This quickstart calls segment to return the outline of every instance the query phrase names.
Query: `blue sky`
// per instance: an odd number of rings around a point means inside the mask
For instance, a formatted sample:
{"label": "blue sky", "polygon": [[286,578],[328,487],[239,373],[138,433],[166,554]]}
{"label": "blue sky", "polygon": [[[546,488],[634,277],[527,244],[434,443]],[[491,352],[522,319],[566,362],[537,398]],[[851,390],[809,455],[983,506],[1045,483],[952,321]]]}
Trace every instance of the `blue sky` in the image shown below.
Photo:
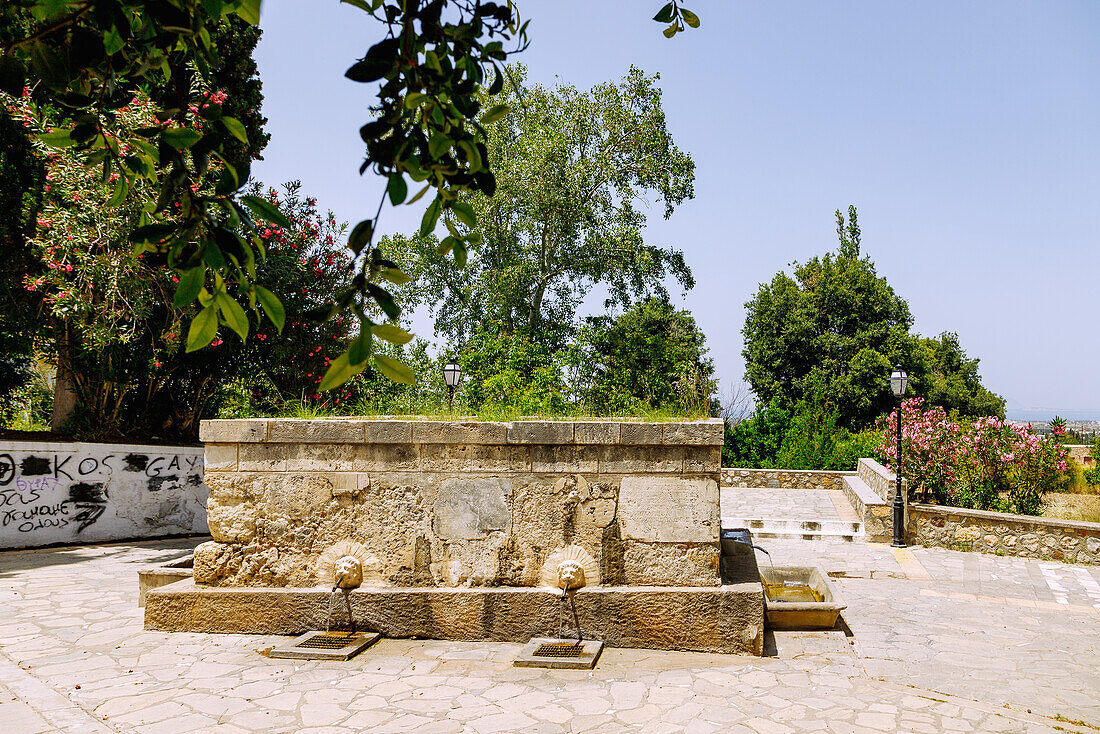
{"label": "blue sky", "polygon": [[[683,250],[697,278],[696,288],[675,300],[692,311],[706,334],[724,388],[741,380],[743,304],[778,271],[835,247],[834,209],[858,206],[864,251],[913,310],[916,331],[927,335],[956,330],[967,354],[980,358],[985,385],[1008,399],[1010,414],[1046,407],[1074,417],[1100,419],[1099,340],[1100,304],[1100,88],[1100,2],[893,2],[881,0],[784,2],[701,0],[688,6],[702,18],[702,28],[666,40],[651,18],[662,2],[518,0],[522,14],[530,20],[531,48],[520,57],[533,83],[567,82],[582,87],[623,76],[631,64],[660,75],[668,124],[675,140],[697,163],[696,196],[665,222],[655,206],[646,237]],[[343,79],[344,70],[380,37],[380,27],[355,8],[332,1],[264,0],[261,25],[266,33],[257,52],[272,140],[253,174],[270,184],[298,178],[320,206],[353,223],[373,212],[380,189],[377,181],[357,174],[363,153],[357,130],[369,117],[370,89]],[[419,206],[384,211],[381,231],[412,231],[421,219]],[[431,325],[419,320],[414,325],[427,337]]]}

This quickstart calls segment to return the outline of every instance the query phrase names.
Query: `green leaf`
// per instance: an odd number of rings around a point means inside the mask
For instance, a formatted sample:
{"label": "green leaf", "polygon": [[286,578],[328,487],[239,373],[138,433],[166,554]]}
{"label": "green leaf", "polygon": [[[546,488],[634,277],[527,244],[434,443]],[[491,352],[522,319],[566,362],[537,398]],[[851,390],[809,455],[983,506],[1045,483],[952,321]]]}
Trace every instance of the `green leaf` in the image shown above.
{"label": "green leaf", "polygon": [[669,2],[659,10],[657,14],[653,18],[653,20],[662,23],[667,23],[672,20],[674,11],[674,3]]}
{"label": "green leaf", "polygon": [[412,340],[413,334],[409,333],[403,329],[393,325],[384,324],[371,326],[371,332],[376,336],[397,345],[403,345]]}
{"label": "green leaf", "polygon": [[367,283],[367,290],[369,294],[389,319],[396,319],[400,314],[400,309],[389,292],[374,283]]}
{"label": "green leaf", "polygon": [[40,134],[36,136],[37,140],[50,147],[57,148],[64,148],[76,145],[76,141],[72,140],[70,129],[56,129],[51,132]]}
{"label": "green leaf", "polygon": [[460,221],[468,227],[472,228],[476,226],[476,216],[471,206],[464,202],[456,201],[452,203],[451,208]]}
{"label": "green leaf", "polygon": [[275,326],[280,334],[283,330],[285,322],[285,308],[279,299],[269,290],[259,285],[255,285],[254,290],[258,300],[268,317]]}
{"label": "green leaf", "polygon": [[173,299],[173,305],[178,308],[182,308],[196,299],[204,283],[206,270],[204,266],[201,265],[179,273],[179,283]]}
{"label": "green leaf", "polygon": [[341,385],[364,370],[367,362],[357,365],[352,365],[349,361],[349,355],[346,351],[331,362],[319,386],[319,391],[325,391]]}
{"label": "green leaf", "polygon": [[408,282],[413,278],[398,268],[382,268],[380,272],[383,278],[396,285],[401,285]]}
{"label": "green leaf", "polygon": [[360,253],[365,245],[370,242],[373,232],[373,220],[369,219],[360,222],[354,227],[348,238],[348,246],[357,255]]}
{"label": "green leaf", "polygon": [[217,309],[211,304],[200,311],[192,320],[188,333],[186,347],[186,352],[189,353],[205,347],[211,343],[216,335],[218,326]]}
{"label": "green leaf", "polygon": [[407,194],[407,185],[401,173],[393,173],[389,178],[387,189],[391,203],[395,206],[400,205],[404,200]]}
{"label": "green leaf", "polygon": [[685,23],[692,28],[697,28],[701,25],[698,16],[689,10],[681,9],[681,15]]}
{"label": "green leaf", "polygon": [[125,43],[116,26],[113,26],[105,30],[103,37],[104,47],[105,52],[109,55],[113,55],[125,47]]}
{"label": "green leaf", "polygon": [[398,38],[387,38],[371,47],[364,58],[356,63],[345,72],[345,76],[354,81],[364,83],[370,82],[380,79],[393,69],[400,48]]}
{"label": "green leaf", "polygon": [[235,118],[226,116],[218,119],[218,121],[226,130],[230,134],[242,143],[246,145],[249,143],[247,135],[244,125],[240,121]]}
{"label": "green leaf", "polygon": [[361,9],[370,13],[371,7],[369,3],[365,2],[365,0],[340,0],[341,3],[346,4],[352,5]]}
{"label": "green leaf", "polygon": [[384,376],[395,382],[412,385],[415,385],[415,375],[409,367],[397,360],[381,354],[374,354],[373,357],[374,362]]}
{"label": "green leaf", "polygon": [[171,128],[164,130],[161,134],[162,141],[174,148],[181,150],[190,148],[202,139],[202,134],[189,128]]}
{"label": "green leaf", "polygon": [[267,200],[258,196],[248,195],[240,197],[240,201],[252,211],[257,217],[271,222],[279,226],[287,229],[291,229],[292,225],[283,213],[273,204]]}
{"label": "green leaf", "polygon": [[107,207],[116,207],[120,205],[125,201],[128,190],[128,185],[126,175],[119,175],[119,176],[111,196],[107,202]]}
{"label": "green leaf", "polygon": [[437,248],[437,253],[440,255],[445,256],[451,252],[457,242],[456,238],[452,236],[448,236],[440,242]]}
{"label": "green leaf", "polygon": [[493,107],[481,116],[480,121],[483,125],[487,125],[501,119],[509,113],[511,109],[507,104],[501,104]]}
{"label": "green leaf", "polygon": [[226,324],[244,340],[247,339],[249,329],[248,318],[242,306],[225,292],[220,292],[215,295],[215,303],[225,319]]}
{"label": "green leaf", "polygon": [[456,240],[454,248],[454,257],[456,266],[462,268],[466,266],[468,253],[465,243],[461,240]]}
{"label": "green leaf", "polygon": [[428,146],[430,155],[434,158],[440,158],[453,146],[454,142],[451,138],[438,131],[431,136]]}
{"label": "green leaf", "polygon": [[663,31],[662,30],[663,35],[667,38],[671,38],[679,31],[679,27],[676,23],[672,23],[672,24]]}
{"label": "green leaf", "polygon": [[235,11],[238,16],[251,25],[255,26],[259,25],[260,19],[260,14],[261,0],[241,0]]}
{"label": "green leaf", "polygon": [[420,199],[432,186],[431,184],[427,184],[409,200],[406,203],[406,205],[410,205],[414,203]]}
{"label": "green leaf", "polygon": [[372,344],[371,333],[368,329],[364,329],[351,343],[347,352],[350,365],[359,365],[364,363],[370,355]]}
{"label": "green leaf", "polygon": [[428,205],[423,216],[419,233],[423,237],[431,233],[435,228],[442,209],[442,196],[437,194],[434,200]]}

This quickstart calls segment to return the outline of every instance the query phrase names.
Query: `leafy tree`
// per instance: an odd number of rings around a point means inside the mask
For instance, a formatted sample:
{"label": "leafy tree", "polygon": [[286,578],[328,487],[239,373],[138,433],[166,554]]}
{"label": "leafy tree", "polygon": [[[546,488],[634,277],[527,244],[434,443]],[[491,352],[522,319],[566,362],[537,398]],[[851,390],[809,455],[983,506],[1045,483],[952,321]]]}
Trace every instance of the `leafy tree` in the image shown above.
{"label": "leafy tree", "polygon": [[784,439],[790,426],[791,414],[782,404],[780,398],[776,395],[767,405],[759,404],[750,418],[732,425],[727,423],[725,429],[725,438],[722,450],[722,465],[750,468],[770,468],[774,466],[775,457],[779,454]]}
{"label": "leafy tree", "polygon": [[407,265],[413,280],[402,292],[406,307],[426,306],[435,319],[435,330],[455,345],[468,342],[484,323],[494,323],[505,335],[520,332],[552,349],[558,349],[575,328],[576,308],[595,283],[608,287],[610,304],[626,305],[651,295],[666,296],[663,280],[670,274],[688,289],[695,283],[680,251],[647,243],[642,235],[646,216],[635,206],[639,200],[654,196],[662,203],[667,218],[678,204],[693,195],[694,163],[676,147],[667,131],[657,81],[634,67],[621,82],[601,84],[585,92],[567,85],[551,89],[523,84],[523,67],[511,71],[517,85],[491,101],[516,108],[514,113],[488,126],[487,160],[494,166],[497,184],[495,195],[465,194],[455,204],[472,229],[477,248],[468,252],[456,233],[456,223],[444,217],[450,233],[440,241],[427,230],[413,237],[397,236],[383,240],[382,249],[388,259]]}
{"label": "leafy tree", "polygon": [[936,338],[920,338],[913,368],[912,393],[924,397],[928,403],[967,416],[1004,415],[1005,400],[982,385],[978,370],[980,359],[969,358],[959,344],[958,334],[945,331]]}
{"label": "leafy tree", "polygon": [[682,410],[712,413],[716,408],[713,397],[716,389],[713,362],[707,355],[705,336],[698,328],[689,311],[676,309],[668,302],[658,298],[650,298],[637,304],[618,317],[603,316],[590,319],[581,340],[589,348],[580,350],[577,375],[588,375],[581,397],[586,404],[597,411],[612,413],[631,410],[639,403],[646,408],[676,407]]}
{"label": "leafy tree", "polygon": [[870,257],[860,255],[860,232],[855,206],[849,207],[848,220],[837,210],[838,250],[796,266],[793,278],[781,271],[746,304],[745,341],[746,378],[761,403],[777,398],[788,408],[802,401],[822,401],[837,407],[840,426],[856,430],[866,427],[895,403],[886,379],[894,364],[905,365],[913,379],[911,393],[926,396],[930,401],[969,415],[1003,414],[1003,400],[983,387],[977,372],[978,360],[967,358],[955,334],[945,333],[936,339],[923,339],[908,332],[913,322],[908,305],[878,273]]}
{"label": "leafy tree", "polygon": [[[259,21],[260,0],[16,0],[21,7],[29,7],[34,21],[25,33],[5,42],[0,60],[0,88],[14,94],[29,73],[37,76],[45,101],[62,100],[78,113],[71,129],[58,130],[48,138],[53,145],[79,147],[106,177],[113,171],[121,173],[117,189],[122,197],[137,180],[147,180],[159,189],[152,220],[132,234],[140,245],[167,254],[171,265],[182,272],[179,300],[196,300],[203,284],[216,296],[196,316],[188,335],[188,350],[203,348],[215,337],[208,324],[237,322],[230,309],[218,308],[232,281],[241,297],[256,302],[251,265],[262,250],[253,216],[287,226],[277,213],[257,199],[235,194],[246,178],[229,162],[235,139],[248,144],[244,124],[219,108],[203,116],[212,124],[200,133],[188,124],[190,74],[195,70],[207,81],[219,61],[211,30],[220,19],[235,15],[254,25]],[[473,93],[495,70],[491,93],[503,88],[500,64],[509,56],[503,44],[515,40],[517,51],[526,46],[526,28],[511,0],[503,4],[473,0],[345,0],[387,25],[387,35],[346,71],[347,78],[364,83],[380,82],[373,119],[360,129],[368,154],[359,171],[371,169],[388,179],[387,196],[394,206],[407,200],[409,179],[428,184],[412,201],[433,187],[437,191],[426,216],[433,226],[441,212],[452,212],[472,228],[473,213],[458,204],[461,196],[480,191],[491,196],[497,185],[486,158],[484,125],[507,113],[507,107],[483,111]],[[338,384],[366,366],[373,333],[370,305],[394,320],[400,311],[380,281],[400,282],[406,278],[372,246],[377,217],[356,224],[348,243],[359,262],[352,289],[336,295],[329,316],[350,312],[362,322],[364,337],[333,363],[329,383]],[[158,117],[176,120],[180,128],[149,128],[150,156],[121,156],[113,139],[113,116],[138,87],[151,84],[174,89],[174,101]],[[660,8],[653,20],[669,24],[663,33],[669,37],[700,21],[675,0]],[[216,187],[205,191],[201,185],[212,157],[228,163]],[[454,230],[456,258],[463,251],[471,233]]]}

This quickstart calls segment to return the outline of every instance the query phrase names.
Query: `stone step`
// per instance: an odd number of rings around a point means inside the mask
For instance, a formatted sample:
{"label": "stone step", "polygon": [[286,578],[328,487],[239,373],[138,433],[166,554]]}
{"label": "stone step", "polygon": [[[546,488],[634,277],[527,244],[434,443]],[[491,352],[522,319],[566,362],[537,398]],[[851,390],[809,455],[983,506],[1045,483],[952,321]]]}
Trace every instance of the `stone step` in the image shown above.
{"label": "stone step", "polygon": [[777,518],[758,518],[722,517],[722,529],[748,528],[754,541],[760,539],[798,539],[842,543],[861,541],[865,539],[863,523],[837,520],[814,521]]}

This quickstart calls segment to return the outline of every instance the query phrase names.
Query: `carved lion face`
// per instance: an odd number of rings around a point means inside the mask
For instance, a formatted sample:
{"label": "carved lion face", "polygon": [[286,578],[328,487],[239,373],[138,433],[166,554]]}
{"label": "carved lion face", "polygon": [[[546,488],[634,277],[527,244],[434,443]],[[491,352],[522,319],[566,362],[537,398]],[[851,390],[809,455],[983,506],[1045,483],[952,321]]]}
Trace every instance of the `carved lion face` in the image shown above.
{"label": "carved lion face", "polygon": [[559,588],[568,589],[576,589],[585,586],[585,576],[583,567],[580,562],[573,560],[567,560],[558,565],[558,572]]}
{"label": "carved lion face", "polygon": [[363,571],[361,562],[355,556],[347,555],[340,558],[334,563],[334,584],[338,587],[344,589],[353,589],[359,587],[363,581]]}

